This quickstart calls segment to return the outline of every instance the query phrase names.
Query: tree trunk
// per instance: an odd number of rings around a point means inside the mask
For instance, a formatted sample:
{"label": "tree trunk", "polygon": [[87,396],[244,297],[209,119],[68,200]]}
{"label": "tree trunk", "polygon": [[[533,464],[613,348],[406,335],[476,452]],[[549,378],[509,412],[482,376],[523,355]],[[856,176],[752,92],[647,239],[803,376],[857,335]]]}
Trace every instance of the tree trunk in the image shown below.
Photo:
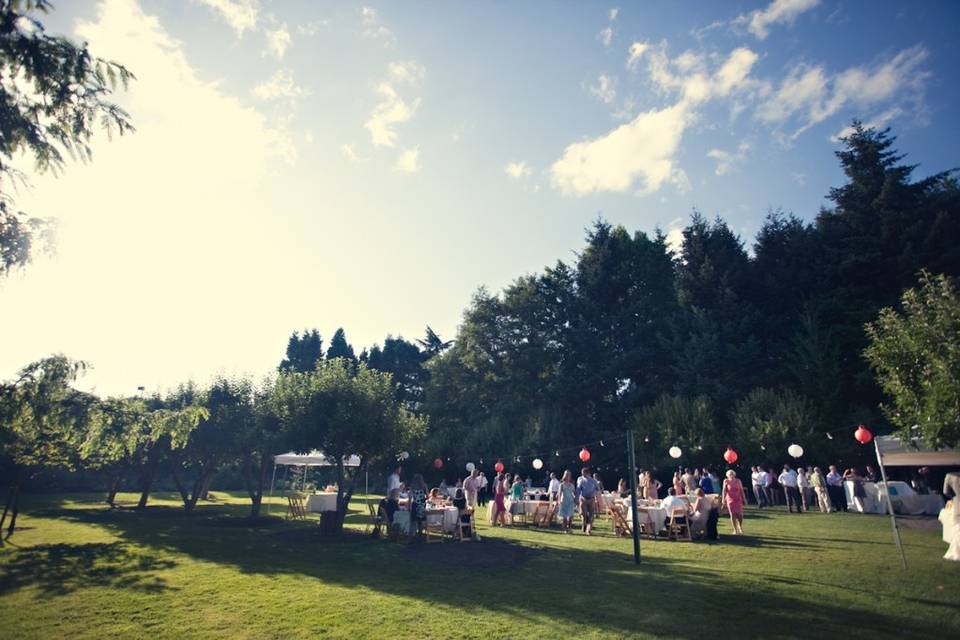
{"label": "tree trunk", "polygon": [[209,501],[209,495],[210,487],[214,478],[215,473],[211,473],[204,481],[201,488],[199,498],[200,500]]}
{"label": "tree trunk", "polygon": [[251,506],[251,512],[250,519],[257,519],[260,515],[262,499],[262,495],[257,494],[259,495],[251,496],[252,503]]}
{"label": "tree trunk", "polygon": [[149,496],[157,471],[157,462],[150,462],[142,472],[140,477],[141,495],[137,505],[138,510],[146,508]]}
{"label": "tree trunk", "polygon": [[16,481],[10,485],[8,492],[7,501],[6,501],[2,516],[0,516],[0,531],[2,531],[4,523],[5,523],[8,513],[13,502],[18,489],[18,481]]}
{"label": "tree trunk", "polygon": [[115,508],[115,499],[122,482],[122,478],[118,475],[108,475],[106,485],[107,495],[106,502],[111,508]]}

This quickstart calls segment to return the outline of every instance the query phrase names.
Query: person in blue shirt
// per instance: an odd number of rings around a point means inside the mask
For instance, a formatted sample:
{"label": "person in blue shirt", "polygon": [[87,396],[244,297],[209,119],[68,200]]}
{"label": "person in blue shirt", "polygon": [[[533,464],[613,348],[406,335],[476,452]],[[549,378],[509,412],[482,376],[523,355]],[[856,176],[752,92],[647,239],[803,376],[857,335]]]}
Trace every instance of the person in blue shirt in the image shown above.
{"label": "person in blue shirt", "polygon": [[577,482],[577,493],[579,497],[583,531],[587,536],[592,535],[592,527],[596,506],[596,497],[600,490],[599,485],[593,476],[589,467],[583,467],[581,476]]}
{"label": "person in blue shirt", "polygon": [[707,469],[704,469],[699,482],[699,487],[705,494],[709,494],[714,493],[712,480]]}

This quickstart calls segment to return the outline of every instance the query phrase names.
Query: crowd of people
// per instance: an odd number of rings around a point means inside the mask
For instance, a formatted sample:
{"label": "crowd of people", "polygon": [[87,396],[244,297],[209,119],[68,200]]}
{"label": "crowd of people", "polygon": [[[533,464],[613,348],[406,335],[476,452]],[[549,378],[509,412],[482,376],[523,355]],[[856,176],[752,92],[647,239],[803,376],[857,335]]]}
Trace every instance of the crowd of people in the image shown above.
{"label": "crowd of people", "polygon": [[[830,465],[825,475],[819,466],[795,468],[785,463],[777,473],[772,466],[755,465],[751,468],[749,480],[739,478],[735,470],[729,468],[720,479],[713,467],[676,469],[662,499],[661,495],[664,485],[651,470],[641,469],[637,478],[637,498],[646,505],[655,503],[670,514],[684,506],[692,532],[706,535],[712,526],[715,534],[715,516],[727,512],[735,535],[743,534],[744,506],[752,500],[760,510],[784,504],[788,512],[800,514],[816,509],[824,513],[850,510],[843,482],[851,481],[853,502],[858,511],[864,511],[865,483],[881,480],[875,468],[868,464],[863,474],[853,467],[840,472],[835,465]],[[589,467],[583,467],[576,480],[569,469],[558,478],[557,473],[546,471],[537,494],[530,494],[535,485],[532,476],[502,471],[488,478],[484,472],[475,468],[452,487],[442,480],[438,487],[429,491],[421,474],[414,475],[409,487],[400,481],[400,467],[388,478],[388,497],[380,503],[386,518],[391,518],[400,501],[401,491],[407,497],[418,527],[428,506],[457,506],[462,518],[471,519],[477,508],[488,505],[489,523],[494,526],[505,526],[512,521],[511,505],[532,497],[558,504],[556,516],[562,532],[571,533],[575,516],[579,513],[582,533],[592,535],[595,516],[610,507],[604,503],[605,489],[601,480]],[[621,477],[613,494],[622,500],[630,496],[630,483]]]}

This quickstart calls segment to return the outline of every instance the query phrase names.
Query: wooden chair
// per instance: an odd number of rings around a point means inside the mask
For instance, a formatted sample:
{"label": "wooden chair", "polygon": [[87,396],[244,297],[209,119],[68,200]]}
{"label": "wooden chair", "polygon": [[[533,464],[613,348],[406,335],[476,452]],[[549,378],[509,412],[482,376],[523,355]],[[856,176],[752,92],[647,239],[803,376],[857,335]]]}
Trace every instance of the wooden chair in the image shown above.
{"label": "wooden chair", "polygon": [[[474,510],[471,509],[465,512],[469,514],[469,518],[465,523],[463,517],[464,513],[462,512],[458,514],[457,524],[454,535],[455,539],[460,541],[471,540],[475,532],[476,532],[474,518]],[[470,534],[469,536],[465,536],[465,530],[469,530]]]}
{"label": "wooden chair", "polygon": [[432,538],[432,534],[436,534],[440,542],[443,542],[445,534],[443,527],[444,515],[444,511],[428,511],[426,515],[424,530],[426,542],[430,543]]}
{"label": "wooden chair", "polygon": [[373,529],[373,533],[377,536],[382,536],[382,529],[385,524],[389,525],[376,507],[371,502],[367,502],[368,511],[371,519],[368,521],[365,532],[368,533]]}
{"label": "wooden chair", "polygon": [[676,507],[672,509],[668,526],[668,537],[675,540],[684,539],[688,541],[692,541],[691,531],[690,527],[688,511],[682,507]]}
{"label": "wooden chair", "polygon": [[632,528],[625,518],[623,513],[619,506],[615,504],[609,504],[607,513],[611,516],[615,536],[632,536],[633,534]]}
{"label": "wooden chair", "polygon": [[290,519],[307,520],[307,514],[303,499],[300,495],[288,495],[288,507],[286,519]]}

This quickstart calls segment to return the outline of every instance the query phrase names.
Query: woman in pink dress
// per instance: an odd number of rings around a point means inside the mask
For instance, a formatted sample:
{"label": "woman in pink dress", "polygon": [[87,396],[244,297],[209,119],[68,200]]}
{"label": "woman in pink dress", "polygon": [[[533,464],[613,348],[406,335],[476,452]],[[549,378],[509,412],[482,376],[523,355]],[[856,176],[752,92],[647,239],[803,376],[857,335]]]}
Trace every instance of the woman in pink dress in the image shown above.
{"label": "woman in pink dress", "polygon": [[731,469],[726,472],[726,479],[724,479],[721,500],[721,513],[724,507],[729,511],[731,522],[733,526],[735,534],[742,535],[743,515],[745,496],[743,487],[741,481],[737,479],[735,471]]}

